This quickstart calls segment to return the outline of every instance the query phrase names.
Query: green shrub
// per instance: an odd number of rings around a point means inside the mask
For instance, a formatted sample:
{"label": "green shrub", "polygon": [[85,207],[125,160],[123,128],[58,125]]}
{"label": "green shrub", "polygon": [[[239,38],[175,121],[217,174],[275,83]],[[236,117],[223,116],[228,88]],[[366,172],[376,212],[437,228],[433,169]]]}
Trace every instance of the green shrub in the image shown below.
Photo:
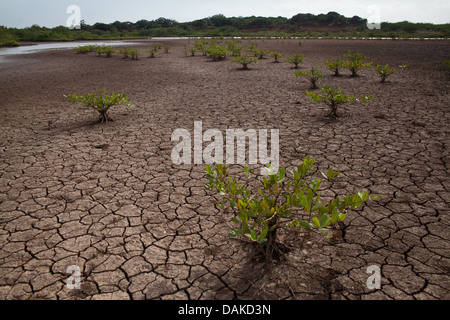
{"label": "green shrub", "polygon": [[131,59],[134,60],[138,60],[138,57],[140,53],[139,52],[137,49],[130,49],[129,52],[130,56],[131,54]]}
{"label": "green shrub", "polygon": [[368,67],[372,66],[372,62],[363,62],[369,58],[365,57],[362,53],[355,53],[351,50],[350,50],[343,56],[349,60],[343,62],[344,67],[345,67],[351,71],[351,76],[355,78],[358,74],[358,70],[359,71],[367,67]]}
{"label": "green shrub", "polygon": [[81,105],[93,108],[100,113],[100,122],[107,122],[112,119],[110,119],[107,113],[109,109],[113,106],[117,104],[124,104],[128,106],[133,106],[133,104],[128,102],[128,97],[123,95],[122,93],[109,95],[105,93],[107,89],[103,89],[103,92],[98,90],[96,95],[93,93],[86,95],[78,95],[76,92],[68,96],[66,95],[64,96],[70,99],[72,103],[81,103]]}
{"label": "green shrub", "polygon": [[113,47],[108,46],[104,47],[103,52],[103,54],[104,52],[107,58],[113,57],[112,56],[116,51]]}
{"label": "green shrub", "polygon": [[89,46],[78,46],[75,50],[77,54],[86,54],[90,52],[91,52],[91,47]]}
{"label": "green shrub", "polygon": [[131,59],[134,60],[138,60],[139,52],[137,49],[123,48],[122,48],[118,50],[119,55],[120,54],[122,54],[125,56],[122,58],[127,59],[131,54]]}
{"label": "green shrub", "polygon": [[171,49],[173,48],[169,46],[165,46],[167,47],[164,47],[164,53],[167,54],[169,53],[170,49]]}
{"label": "green shrub", "polygon": [[208,43],[209,45],[209,41],[205,40],[200,40],[202,41],[196,41],[194,46],[197,50],[196,51],[202,52],[202,55],[205,56],[206,56],[208,51],[207,46]]}
{"label": "green shrub", "polygon": [[372,96],[365,96],[357,100],[354,95],[346,95],[342,89],[338,88],[337,90],[333,89],[326,84],[317,94],[313,92],[307,91],[304,93],[310,97],[310,101],[319,102],[325,103],[329,108],[329,113],[325,116],[333,118],[337,118],[338,114],[337,112],[340,105],[346,103],[351,103],[360,101],[365,102],[370,100],[374,101]]}
{"label": "green shrub", "polygon": [[256,43],[252,42],[251,42],[247,49],[248,49],[248,51],[256,56],[257,56],[256,51],[258,49],[258,45]]}
{"label": "green shrub", "polygon": [[240,63],[243,67],[244,70],[249,70],[248,65],[252,63],[255,63],[259,60],[255,57],[250,57],[247,55],[239,55],[241,56],[237,56],[233,61],[233,62]]}
{"label": "green shrub", "polygon": [[274,57],[274,62],[277,63],[279,63],[279,60],[277,60],[283,57],[283,56],[284,55],[279,52],[271,52],[270,55],[273,59]]}
{"label": "green shrub", "polygon": [[344,66],[344,62],[338,58],[334,58],[327,60],[325,63],[326,66],[330,71],[334,72],[334,76],[340,76],[340,68],[341,70]]}
{"label": "green shrub", "polygon": [[95,49],[95,50],[98,54],[98,56],[101,56],[101,54],[105,54],[108,58],[112,57],[113,53],[117,52],[116,51],[113,47],[109,46],[97,46]]}
{"label": "green shrub", "polygon": [[238,46],[237,43],[240,43],[240,40],[231,40],[227,41],[227,49],[231,54],[233,56],[239,56],[243,48],[243,47]]}
{"label": "green shrub", "polygon": [[118,53],[123,55],[124,57],[122,58],[126,59],[129,58],[130,51],[129,50],[131,49],[126,48],[122,48],[118,50]]}
{"label": "green shrub", "polygon": [[196,51],[197,53],[197,49],[198,48],[194,47],[189,50],[191,54],[191,56],[195,56]]}
{"label": "green shrub", "polygon": [[[333,236],[333,229],[338,222],[345,220],[349,210],[356,209],[369,200],[374,200],[378,198],[367,192],[360,192],[335,198],[326,204],[321,198],[319,191],[322,179],[313,176],[316,171],[313,167],[315,160],[308,156],[303,159],[303,163],[291,172],[291,176],[286,175],[286,169],[280,169],[278,173],[269,166],[268,175],[261,178],[261,186],[258,190],[237,183],[237,179],[228,175],[228,167],[220,164],[214,166],[206,165],[206,177],[210,180],[206,185],[206,190],[214,190],[223,197],[219,207],[224,208],[227,202],[236,215],[230,220],[238,226],[228,235],[232,237],[243,236],[255,243],[265,258],[267,262],[271,262],[280,249],[277,239],[278,230],[293,231],[316,231],[324,234],[329,238]],[[329,168],[327,174],[321,173],[325,178],[331,180],[340,174]],[[245,166],[244,171],[245,175],[254,175]]]}
{"label": "green shrub", "polygon": [[389,67],[387,63],[385,66],[378,65],[374,68],[373,69],[379,74],[381,79],[381,83],[384,83],[387,77],[388,77],[396,72],[396,70],[394,69],[389,69]]}
{"label": "green shrub", "polygon": [[158,53],[158,50],[155,46],[153,49],[149,49],[145,51],[148,53],[149,53],[149,58],[155,58],[155,54]]}
{"label": "green shrub", "polygon": [[307,78],[311,83],[311,88],[313,89],[317,89],[317,81],[323,77],[323,75],[319,70],[317,67],[313,66],[310,71],[297,71],[293,74],[298,77],[302,76]]}
{"label": "green shrub", "polygon": [[304,54],[296,54],[290,57],[285,60],[286,62],[290,62],[294,64],[294,68],[298,68],[298,65],[304,61]]}
{"label": "green shrub", "polygon": [[444,65],[445,64],[450,67],[450,60],[446,60],[448,61],[444,61]]}
{"label": "green shrub", "polygon": [[211,58],[215,61],[219,60],[223,60],[227,58],[228,53],[227,49],[223,46],[221,46],[213,44],[207,49],[207,56]]}
{"label": "green shrub", "polygon": [[270,55],[272,53],[268,50],[261,49],[257,49],[254,51],[255,55],[256,56],[261,60],[265,58],[266,55]]}

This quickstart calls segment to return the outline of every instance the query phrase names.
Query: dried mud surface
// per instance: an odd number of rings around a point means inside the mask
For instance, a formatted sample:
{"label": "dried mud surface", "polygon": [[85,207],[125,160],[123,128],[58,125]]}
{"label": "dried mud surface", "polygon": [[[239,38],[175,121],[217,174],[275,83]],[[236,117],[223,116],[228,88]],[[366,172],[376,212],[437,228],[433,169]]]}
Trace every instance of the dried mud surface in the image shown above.
{"label": "dried mud surface", "polygon": [[[5,58],[0,64],[0,291],[0,299],[449,299],[450,276],[449,206],[450,202],[449,71],[442,62],[450,58],[450,43],[446,41],[386,41],[306,40],[300,48],[295,40],[259,40],[259,47],[279,51],[287,55],[299,52],[306,54],[301,70],[342,54],[350,48],[371,57],[375,63],[392,65],[409,64],[409,69],[397,71],[384,85],[372,69],[363,70],[358,78],[350,78],[347,71],[337,79],[324,69],[325,77],[318,83],[338,86],[355,95],[372,94],[376,102],[344,106],[340,119],[332,122],[323,118],[327,108],[310,102],[303,92],[309,88],[307,81],[295,77],[291,65],[264,60],[243,71],[229,61],[212,62],[201,56],[185,57],[182,51],[187,41],[164,41],[174,47],[169,54],[160,53],[153,60],[142,55],[138,61],[123,60],[118,54],[109,59],[90,54],[78,55],[71,50],[52,51]],[[323,195],[331,196],[364,190],[382,194],[381,198],[349,214],[342,231],[342,238],[327,240],[315,235],[282,236],[291,247],[283,260],[267,271],[261,262],[253,258],[252,247],[242,240],[228,238],[231,213],[219,211],[214,194],[205,191],[205,165],[173,165],[171,133],[179,127],[193,132],[194,121],[202,121],[204,130],[216,128],[224,132],[227,128],[280,129],[280,165],[286,167],[298,166],[303,156],[309,154],[316,159],[320,169],[335,168],[343,173]],[[118,107],[110,111],[114,122],[98,125],[95,111],[70,104],[63,94],[88,93],[101,88],[127,94],[136,107]],[[367,289],[367,269],[371,264],[381,267],[381,290]],[[81,290],[69,290],[66,285],[70,264],[81,268]],[[155,41],[142,42],[141,51],[150,47]]]}

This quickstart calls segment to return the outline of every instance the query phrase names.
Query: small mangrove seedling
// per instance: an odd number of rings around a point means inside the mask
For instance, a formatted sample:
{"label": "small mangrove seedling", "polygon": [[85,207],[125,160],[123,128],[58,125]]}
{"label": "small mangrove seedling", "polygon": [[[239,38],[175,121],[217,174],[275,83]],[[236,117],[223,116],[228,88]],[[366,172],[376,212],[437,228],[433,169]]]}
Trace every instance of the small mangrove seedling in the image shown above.
{"label": "small mangrove seedling", "polygon": [[349,49],[345,55],[344,53],[344,57],[349,60],[343,62],[344,67],[350,70],[351,72],[351,76],[354,77],[358,76],[358,72],[364,68],[372,66],[373,62],[365,62],[368,58],[364,56],[364,55],[360,53],[356,53]]}
{"label": "small mangrove seedling", "polygon": [[344,66],[344,61],[343,61],[338,58],[331,58],[333,59],[329,59],[324,63],[328,69],[334,73],[333,75],[337,77],[340,76],[340,71]]}
{"label": "small mangrove seedling", "polygon": [[103,91],[97,90],[97,94],[92,93],[87,95],[79,95],[78,93],[74,93],[70,95],[63,95],[70,99],[71,103],[79,103],[83,106],[89,107],[93,108],[100,113],[100,118],[99,122],[103,123],[111,120],[108,114],[108,110],[113,106],[117,104],[124,104],[130,107],[134,105],[128,101],[128,96],[124,96],[122,93],[116,94],[106,94],[106,89],[103,89]]}
{"label": "small mangrove seedling", "polygon": [[304,94],[310,97],[310,101],[324,103],[329,107],[329,111],[326,117],[334,118],[338,118],[338,110],[339,106],[345,103],[347,103],[373,101],[373,97],[369,95],[358,99],[353,95],[349,95],[344,93],[344,92],[340,87],[336,90],[327,85],[325,85],[317,94],[308,90]]}
{"label": "small mangrove seedling", "polygon": [[104,55],[108,58],[111,58],[114,53],[118,51],[113,48],[114,47],[108,46],[99,46],[95,49],[99,57],[102,54],[106,54]]}
{"label": "small mangrove seedling", "polygon": [[130,49],[129,52],[130,56],[131,54],[131,59],[134,60],[138,60],[138,58],[140,54],[140,52],[136,49]]}
{"label": "small mangrove seedling", "polygon": [[271,52],[270,55],[273,59],[274,57],[274,62],[277,63],[281,62],[278,60],[283,57],[283,56],[284,55],[279,52]]}
{"label": "small mangrove seedling", "polygon": [[295,69],[299,67],[297,66],[304,61],[304,54],[296,54],[294,55],[289,57],[284,61],[288,62],[293,63]]}
{"label": "small mangrove seedling", "polygon": [[235,59],[231,62],[235,63],[239,63],[242,65],[242,69],[244,70],[248,70],[249,69],[248,66],[249,64],[258,62],[258,59],[255,57],[250,57],[247,55],[242,55],[235,57]]}
{"label": "small mangrove seedling", "polygon": [[379,65],[372,69],[378,73],[381,79],[381,83],[384,83],[387,78],[388,77],[396,72],[396,70],[394,69],[390,69],[387,63],[385,66]]}
{"label": "small mangrove seedling", "polygon": [[149,53],[149,58],[155,58],[155,54],[158,53],[158,50],[155,46],[153,49],[149,49],[145,51],[148,53]]}
{"label": "small mangrove seedling", "polygon": [[227,56],[229,52],[227,51],[226,47],[217,45],[215,44],[211,44],[209,48],[207,48],[207,55],[208,57],[213,59],[213,61],[223,60],[226,59]]}
{"label": "small mangrove seedling", "polygon": [[91,46],[78,46],[75,50],[77,54],[86,54],[90,52],[91,52]]}
{"label": "small mangrove seedling", "polygon": [[293,74],[297,77],[298,77],[302,76],[307,78],[311,83],[311,89],[317,89],[317,81],[323,77],[323,75],[319,70],[317,67],[313,66],[310,71],[297,71]]}
{"label": "small mangrove seedling", "polygon": [[266,58],[265,57],[266,55],[270,55],[272,53],[268,50],[260,49],[256,49],[255,51],[255,55],[261,60]]}
{"label": "small mangrove seedling", "polygon": [[129,57],[130,52],[128,51],[131,49],[127,48],[122,48],[118,50],[118,53],[123,55],[123,59],[128,59]]}
{"label": "small mangrove seedling", "polygon": [[[276,169],[269,164],[266,176],[259,176],[244,166],[244,174],[247,178],[247,184],[238,184],[238,177],[230,177],[227,166],[220,164],[206,166],[206,178],[210,180],[205,186],[207,190],[211,190],[220,195],[221,199],[216,204],[223,210],[226,203],[234,211],[234,215],[231,219],[235,226],[229,234],[229,237],[240,237],[251,242],[268,264],[282,255],[283,245],[279,236],[280,232],[287,234],[306,231],[323,234],[327,238],[332,238],[337,228],[338,223],[345,220],[350,211],[358,208],[370,200],[375,200],[379,197],[367,192],[359,192],[336,197],[330,201],[324,201],[319,190],[322,181],[321,177],[331,181],[340,174],[329,168],[327,173],[318,174],[318,170],[313,167],[315,160],[308,156],[303,158],[302,164],[298,166],[290,172],[284,168]],[[249,179],[254,178],[256,183]]]}

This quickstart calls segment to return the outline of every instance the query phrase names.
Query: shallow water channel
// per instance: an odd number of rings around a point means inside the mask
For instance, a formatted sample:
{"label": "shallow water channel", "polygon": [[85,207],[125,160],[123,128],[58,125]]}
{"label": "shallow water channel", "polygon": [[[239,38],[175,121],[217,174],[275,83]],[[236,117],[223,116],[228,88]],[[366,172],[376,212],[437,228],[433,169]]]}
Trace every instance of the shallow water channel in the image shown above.
{"label": "shallow water channel", "polygon": [[37,52],[45,50],[66,49],[75,48],[79,46],[88,45],[96,45],[100,46],[105,45],[111,45],[118,46],[131,45],[138,44],[134,42],[114,41],[78,41],[76,42],[62,42],[42,43],[22,45],[21,46],[0,48],[0,61],[1,57],[9,55],[28,54]]}

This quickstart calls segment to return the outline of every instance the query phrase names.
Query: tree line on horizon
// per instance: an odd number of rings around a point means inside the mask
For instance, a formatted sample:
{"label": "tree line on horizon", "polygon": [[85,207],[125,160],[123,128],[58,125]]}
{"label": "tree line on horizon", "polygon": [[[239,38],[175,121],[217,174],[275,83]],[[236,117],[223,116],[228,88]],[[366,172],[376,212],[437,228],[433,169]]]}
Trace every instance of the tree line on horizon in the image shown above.
{"label": "tree line on horizon", "polygon": [[116,21],[110,24],[98,22],[92,25],[87,24],[82,20],[80,30],[71,30],[64,26],[49,28],[36,25],[24,28],[9,28],[0,26],[0,45],[11,45],[18,44],[17,41],[60,41],[83,40],[114,39],[160,37],[215,37],[236,36],[263,37],[267,36],[286,37],[294,36],[301,37],[313,37],[356,36],[379,37],[450,37],[450,24],[414,23],[406,21],[393,23],[387,22],[381,23],[381,30],[368,29],[367,20],[357,16],[348,18],[336,12],[330,12],[318,15],[299,13],[291,18],[281,17],[263,17],[259,16],[241,17],[227,17],[222,14],[218,14],[213,16],[188,22],[180,22],[162,17],[151,21],[143,19],[134,23],[128,21],[124,22]]}

